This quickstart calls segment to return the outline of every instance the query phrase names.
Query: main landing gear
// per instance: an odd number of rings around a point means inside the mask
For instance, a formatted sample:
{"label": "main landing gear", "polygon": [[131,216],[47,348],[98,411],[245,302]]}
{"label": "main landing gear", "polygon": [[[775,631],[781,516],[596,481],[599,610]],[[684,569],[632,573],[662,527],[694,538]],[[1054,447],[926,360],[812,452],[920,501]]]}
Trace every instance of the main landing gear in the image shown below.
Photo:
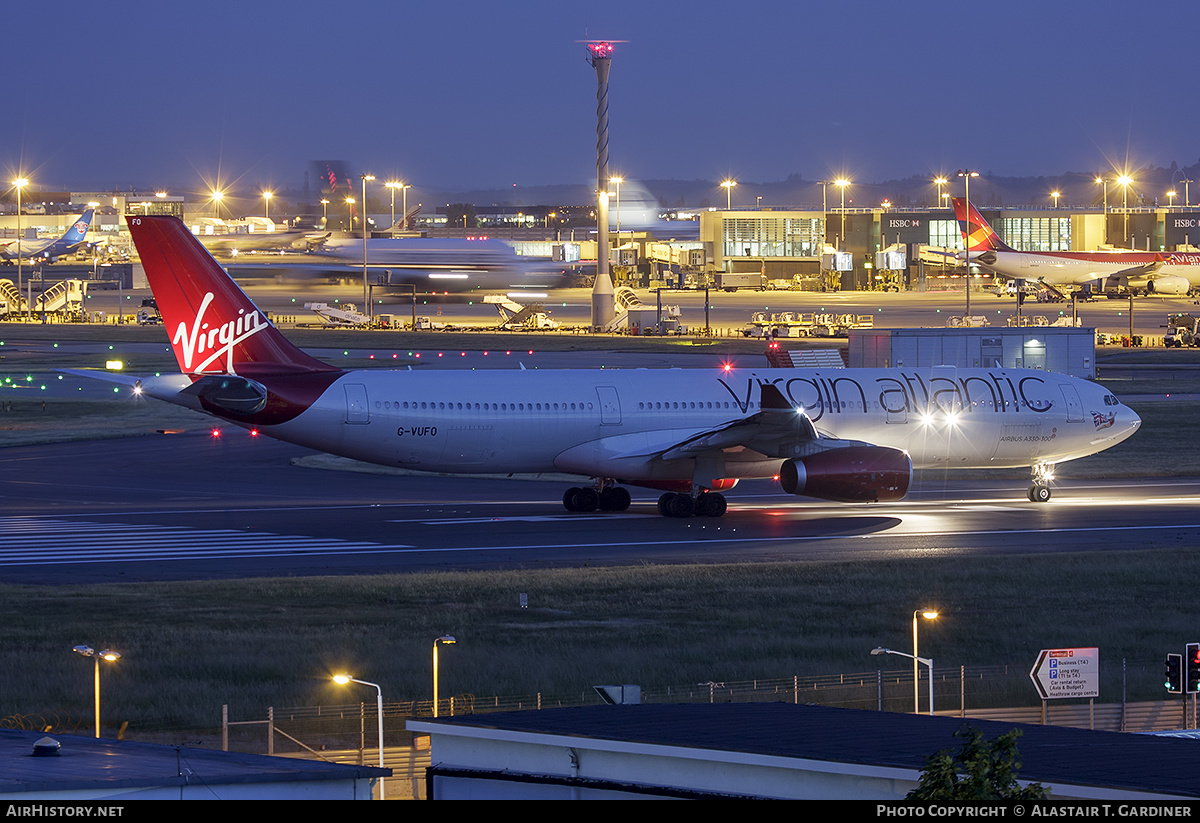
{"label": "main landing gear", "polygon": [[667,492],[661,496],[658,502],[658,510],[663,516],[684,518],[694,516],[722,517],[727,509],[727,502],[723,494],[716,492],[702,492],[695,496],[684,493]]}
{"label": "main landing gear", "polygon": [[[569,512],[585,512],[604,511],[619,512],[626,511],[632,502],[628,489],[614,485],[604,485],[598,489],[594,487],[572,487],[563,494],[563,506]],[[720,517],[726,513],[727,501],[723,494],[716,492],[701,492],[697,495],[669,492],[662,495],[658,502],[658,511],[662,516],[684,518],[695,516]]]}
{"label": "main landing gear", "polygon": [[612,511],[618,512],[627,510],[631,503],[631,496],[627,489],[616,486],[608,486],[599,490],[589,487],[576,487],[568,489],[563,496],[563,505],[568,511],[575,512]]}
{"label": "main landing gear", "polygon": [[1033,481],[1027,492],[1027,497],[1030,502],[1043,503],[1048,502],[1051,497],[1051,483],[1054,478],[1053,473],[1053,464],[1042,463],[1033,466]]}

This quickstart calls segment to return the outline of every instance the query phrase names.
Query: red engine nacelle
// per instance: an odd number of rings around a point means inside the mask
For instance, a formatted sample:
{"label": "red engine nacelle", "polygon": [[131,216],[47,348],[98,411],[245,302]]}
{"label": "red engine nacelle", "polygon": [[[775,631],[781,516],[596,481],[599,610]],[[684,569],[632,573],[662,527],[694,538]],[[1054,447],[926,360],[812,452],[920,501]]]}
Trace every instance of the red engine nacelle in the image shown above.
{"label": "red engine nacelle", "polygon": [[912,476],[912,463],[909,455],[899,449],[877,446],[853,446],[839,448],[784,462],[780,470],[780,484],[786,493],[845,503],[892,501],[902,499],[908,491]]}

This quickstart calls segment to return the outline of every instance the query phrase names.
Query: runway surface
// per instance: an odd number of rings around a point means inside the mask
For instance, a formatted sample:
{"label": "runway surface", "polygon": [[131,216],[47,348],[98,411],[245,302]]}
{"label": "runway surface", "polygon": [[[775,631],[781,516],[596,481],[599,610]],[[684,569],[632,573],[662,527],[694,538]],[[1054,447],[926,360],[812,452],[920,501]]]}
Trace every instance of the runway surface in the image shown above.
{"label": "runway surface", "polygon": [[6,582],[44,584],[512,568],[690,562],[837,561],[1190,546],[1200,534],[1200,479],[1063,481],[1048,505],[1025,501],[1026,480],[984,481],[925,475],[908,499],[895,504],[850,506],[789,497],[768,481],[745,482],[729,493],[730,511],[724,518],[671,519],[657,515],[655,492],[634,489],[634,504],[627,513],[571,514],[560,505],[567,479],[534,481],[403,476],[294,466],[292,461],[314,453],[233,430],[218,440],[199,430],[191,433],[0,449],[0,574]]}

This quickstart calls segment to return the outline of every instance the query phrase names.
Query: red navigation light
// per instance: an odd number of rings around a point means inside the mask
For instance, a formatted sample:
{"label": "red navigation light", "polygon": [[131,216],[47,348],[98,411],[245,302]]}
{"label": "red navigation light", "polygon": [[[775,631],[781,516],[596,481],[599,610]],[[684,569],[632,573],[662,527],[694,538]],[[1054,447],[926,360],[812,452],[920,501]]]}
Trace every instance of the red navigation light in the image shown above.
{"label": "red navigation light", "polygon": [[213,428],[210,433],[212,438],[217,439],[221,437],[221,430],[218,428]]}
{"label": "red navigation light", "polygon": [[374,360],[376,355],[372,354],[368,356],[370,360]]}
{"label": "red navigation light", "polygon": [[733,368],[733,364],[729,361],[725,361],[722,365],[722,370],[726,372],[730,372]]}
{"label": "red navigation light", "polygon": [[511,355],[511,350],[506,350],[506,355]]}
{"label": "red navigation light", "polygon": [[533,350],[529,350],[528,353],[530,355],[534,354],[533,353]]}
{"label": "red navigation light", "polygon": [[444,356],[443,355],[442,351],[441,353],[440,351],[437,356],[440,357]]}
{"label": "red navigation light", "polygon": [[259,431],[257,428],[253,428],[249,430],[249,435],[252,437],[258,437],[259,435]]}

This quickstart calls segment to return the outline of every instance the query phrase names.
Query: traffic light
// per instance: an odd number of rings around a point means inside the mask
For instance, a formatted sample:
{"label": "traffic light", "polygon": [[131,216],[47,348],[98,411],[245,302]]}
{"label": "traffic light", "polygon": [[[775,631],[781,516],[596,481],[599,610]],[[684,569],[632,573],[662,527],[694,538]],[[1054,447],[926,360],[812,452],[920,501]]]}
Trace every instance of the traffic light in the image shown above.
{"label": "traffic light", "polygon": [[1185,691],[1189,693],[1200,691],[1200,643],[1186,644],[1184,657],[1185,673]]}
{"label": "traffic light", "polygon": [[1170,693],[1182,693],[1182,655],[1178,654],[1167,654],[1165,661],[1165,688]]}

